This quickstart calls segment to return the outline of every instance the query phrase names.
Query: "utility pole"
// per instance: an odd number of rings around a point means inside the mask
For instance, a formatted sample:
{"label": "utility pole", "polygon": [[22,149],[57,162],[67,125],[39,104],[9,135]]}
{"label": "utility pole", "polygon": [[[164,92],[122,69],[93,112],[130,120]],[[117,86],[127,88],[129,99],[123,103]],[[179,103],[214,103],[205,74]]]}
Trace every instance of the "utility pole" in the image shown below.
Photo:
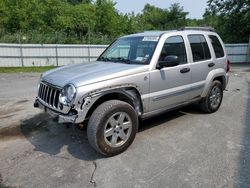
{"label": "utility pole", "polygon": [[23,52],[23,47],[22,44],[23,46],[23,41],[27,40],[26,39],[26,38],[24,35],[22,38],[20,33],[19,35],[19,39],[20,53],[21,62],[21,66],[24,67],[24,63]]}

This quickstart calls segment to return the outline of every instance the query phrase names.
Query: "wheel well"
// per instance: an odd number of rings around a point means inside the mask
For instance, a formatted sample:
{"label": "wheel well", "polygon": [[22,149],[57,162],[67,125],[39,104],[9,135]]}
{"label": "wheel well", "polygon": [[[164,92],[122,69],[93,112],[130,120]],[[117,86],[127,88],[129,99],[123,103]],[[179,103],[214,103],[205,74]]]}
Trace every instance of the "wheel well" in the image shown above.
{"label": "wheel well", "polygon": [[139,93],[136,89],[126,88],[126,89],[119,91],[109,92],[103,95],[92,105],[88,111],[86,116],[85,119],[89,119],[91,115],[98,106],[104,102],[110,100],[120,100],[128,103],[132,106],[133,106],[136,111],[137,111],[138,115],[142,113],[142,105],[141,98]]}
{"label": "wheel well", "polygon": [[217,80],[217,81],[221,82],[221,83],[223,87],[223,91],[225,88],[225,77],[223,76],[217,76],[219,77],[215,77],[213,80],[213,81]]}

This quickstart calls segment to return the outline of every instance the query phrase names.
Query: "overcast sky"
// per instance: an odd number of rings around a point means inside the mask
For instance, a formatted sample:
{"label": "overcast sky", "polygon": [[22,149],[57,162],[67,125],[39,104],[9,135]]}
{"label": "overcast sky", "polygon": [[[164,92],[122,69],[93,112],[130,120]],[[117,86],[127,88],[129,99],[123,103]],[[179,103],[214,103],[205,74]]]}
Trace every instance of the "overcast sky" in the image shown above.
{"label": "overcast sky", "polygon": [[194,0],[196,1],[188,0],[114,0],[114,2],[117,2],[116,7],[120,12],[125,13],[129,13],[133,11],[136,13],[139,13],[143,9],[145,4],[148,3],[152,5],[154,5],[161,8],[169,8],[171,4],[175,3],[179,3],[184,9],[184,11],[189,12],[188,16],[186,17],[191,18],[201,19],[205,11],[206,5],[207,0]]}

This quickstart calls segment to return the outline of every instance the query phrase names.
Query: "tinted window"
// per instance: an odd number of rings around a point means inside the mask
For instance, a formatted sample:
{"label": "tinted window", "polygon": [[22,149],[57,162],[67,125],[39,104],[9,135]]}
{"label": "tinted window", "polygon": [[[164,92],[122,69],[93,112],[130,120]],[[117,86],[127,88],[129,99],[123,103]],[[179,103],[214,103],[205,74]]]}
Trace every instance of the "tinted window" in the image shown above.
{"label": "tinted window", "polygon": [[173,55],[178,56],[180,65],[181,64],[183,64],[187,63],[187,59],[185,46],[183,38],[180,36],[172,36],[174,37],[169,37],[165,42],[160,56],[159,61],[163,61],[166,56]]}
{"label": "tinted window", "polygon": [[224,57],[224,52],[221,44],[219,40],[216,36],[212,35],[209,35],[209,37],[211,41],[215,54],[216,58]]}
{"label": "tinted window", "polygon": [[211,56],[208,45],[204,36],[202,35],[189,35],[188,38],[191,46],[193,57],[193,61],[195,62],[210,59],[211,57]]}

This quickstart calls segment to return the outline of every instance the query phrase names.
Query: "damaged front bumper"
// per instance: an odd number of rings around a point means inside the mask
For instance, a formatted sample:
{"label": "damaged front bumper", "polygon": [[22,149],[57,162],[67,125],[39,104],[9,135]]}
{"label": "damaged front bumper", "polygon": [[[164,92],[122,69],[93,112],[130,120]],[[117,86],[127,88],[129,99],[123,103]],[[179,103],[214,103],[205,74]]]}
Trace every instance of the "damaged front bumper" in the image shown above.
{"label": "damaged front bumper", "polygon": [[37,108],[39,108],[47,113],[51,116],[59,123],[79,123],[78,117],[77,113],[76,115],[72,114],[62,114],[54,110],[43,104],[42,104],[37,98],[34,103],[34,107]]}

